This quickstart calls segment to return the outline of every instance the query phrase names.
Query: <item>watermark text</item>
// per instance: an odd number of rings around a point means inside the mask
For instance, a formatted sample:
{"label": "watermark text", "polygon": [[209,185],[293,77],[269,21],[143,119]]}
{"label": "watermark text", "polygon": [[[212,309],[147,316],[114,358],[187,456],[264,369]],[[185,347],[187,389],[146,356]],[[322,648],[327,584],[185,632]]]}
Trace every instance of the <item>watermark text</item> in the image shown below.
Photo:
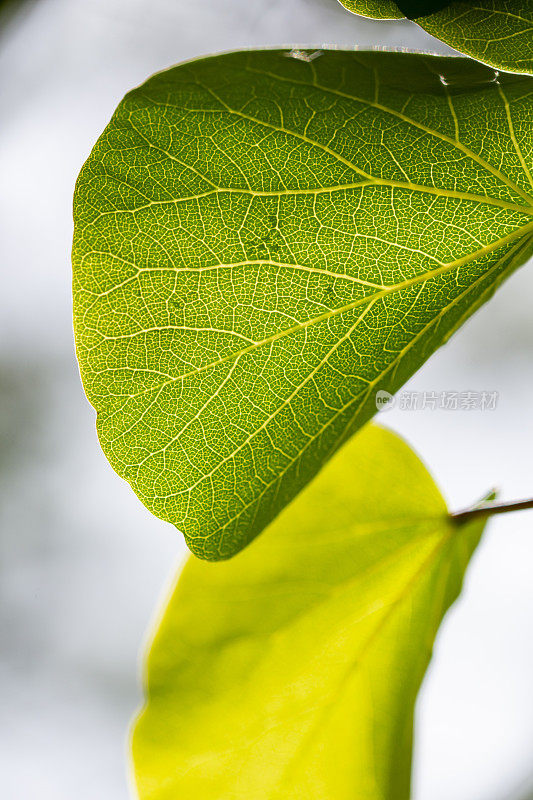
{"label": "watermark text", "polygon": [[380,411],[390,410],[394,408],[404,411],[488,411],[497,409],[499,395],[498,391],[488,390],[476,391],[472,390],[456,391],[402,391],[394,395],[384,390],[378,390],[375,396],[376,408]]}

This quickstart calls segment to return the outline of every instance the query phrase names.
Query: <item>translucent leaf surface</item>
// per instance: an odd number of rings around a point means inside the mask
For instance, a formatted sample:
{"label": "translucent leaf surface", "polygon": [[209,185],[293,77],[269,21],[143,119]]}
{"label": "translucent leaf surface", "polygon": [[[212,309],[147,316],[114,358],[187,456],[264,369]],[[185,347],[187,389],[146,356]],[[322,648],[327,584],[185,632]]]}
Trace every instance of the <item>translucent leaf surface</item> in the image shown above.
{"label": "translucent leaf surface", "polygon": [[533,141],[531,80],[518,76],[500,76],[472,61],[392,53],[327,52],[318,58],[301,50],[236,53],[192,62],[157,75],[123,100],[80,174],[75,197],[74,302],[77,351],[86,393],[97,411],[100,441],[112,465],[154,513],[178,526],[195,554],[212,560],[231,556],[258,534],[316,473],[347,437],[375,413],[377,390],[395,391],[531,252],[533,227],[531,159]]}
{"label": "translucent leaf surface", "polygon": [[[339,0],[345,7],[355,13],[377,19],[395,19],[407,16],[414,20],[426,31],[457,50],[495,68],[518,73],[533,74],[533,0],[453,0],[447,3],[442,0],[402,0],[396,4],[393,0]],[[440,4],[445,7],[435,10]]]}
{"label": "translucent leaf surface", "polygon": [[460,590],[464,571],[481,534],[483,522],[461,527],[449,521],[443,499],[428,472],[406,444],[389,431],[371,425],[356,435],[253,545],[228,563],[212,565],[191,558],[185,566],[159,626],[148,660],[147,704],[134,730],[133,757],[140,800],[173,800],[177,798],[261,800],[408,800],[414,702],[441,618]]}

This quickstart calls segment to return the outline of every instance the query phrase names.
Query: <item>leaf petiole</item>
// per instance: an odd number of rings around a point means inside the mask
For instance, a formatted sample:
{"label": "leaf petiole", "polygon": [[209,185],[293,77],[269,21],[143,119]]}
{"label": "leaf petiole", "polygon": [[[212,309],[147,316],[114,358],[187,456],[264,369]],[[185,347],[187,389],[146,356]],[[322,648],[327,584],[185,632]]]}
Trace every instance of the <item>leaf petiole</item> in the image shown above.
{"label": "leaf petiole", "polygon": [[516,511],[533,509],[533,498],[529,499],[502,503],[485,503],[472,508],[457,512],[451,513],[450,516],[455,523],[462,524],[469,521],[483,516],[488,517],[497,514],[501,514]]}

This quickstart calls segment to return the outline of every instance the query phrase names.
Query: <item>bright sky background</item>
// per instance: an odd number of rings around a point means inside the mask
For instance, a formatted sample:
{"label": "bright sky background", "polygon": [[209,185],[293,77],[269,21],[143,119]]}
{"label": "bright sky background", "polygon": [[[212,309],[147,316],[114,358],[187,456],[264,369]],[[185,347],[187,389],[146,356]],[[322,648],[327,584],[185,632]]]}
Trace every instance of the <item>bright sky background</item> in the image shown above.
{"label": "bright sky background", "polygon": [[[2,244],[2,293],[0,297],[0,620],[0,769],[3,800],[127,800],[126,731],[139,700],[139,652],[150,620],[185,548],[175,529],[151,517],[104,460],[94,434],[94,414],[83,397],[73,353],[70,296],[71,197],[77,173],[122,95],[154,72],[191,57],[236,48],[284,44],[358,46],[384,45],[450,52],[411,22],[377,23],[350,15],[334,0],[38,0],[0,39],[0,240]],[[533,512],[495,519],[470,569],[464,595],[445,621],[419,705],[414,800],[523,800],[533,783]],[[469,505],[496,485],[505,499],[532,496],[533,275],[531,265],[516,273],[491,301],[410,382],[411,391],[471,390],[500,392],[496,411],[387,411],[380,420],[406,436],[430,466],[454,509]]]}

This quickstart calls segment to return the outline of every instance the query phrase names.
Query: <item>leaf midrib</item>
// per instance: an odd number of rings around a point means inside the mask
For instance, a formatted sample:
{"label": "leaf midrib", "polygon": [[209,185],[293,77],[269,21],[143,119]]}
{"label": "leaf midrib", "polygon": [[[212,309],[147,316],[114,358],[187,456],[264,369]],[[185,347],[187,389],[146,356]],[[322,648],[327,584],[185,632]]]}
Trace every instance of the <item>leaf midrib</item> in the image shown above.
{"label": "leaf midrib", "polygon": [[355,309],[359,306],[372,303],[384,297],[434,278],[447,272],[465,265],[521,237],[533,232],[533,221],[488,245],[466,256],[415,276],[400,283],[383,289],[373,294],[360,297],[342,306],[330,310],[283,330],[277,332],[244,348],[230,353],[215,361],[201,365],[196,368],[136,394],[129,395],[130,399],[160,390],[166,385],[182,380],[220,365],[237,359],[257,349],[294,333],[304,330],[313,325]]}
{"label": "leaf midrib", "polygon": [[[453,138],[442,132],[429,127],[397,110],[384,105],[375,100],[374,101],[334,89],[315,82],[311,83],[281,76],[266,70],[255,69],[247,65],[243,68],[249,72],[262,75],[281,82],[312,88],[372,107],[396,117],[408,125],[413,126],[430,135],[434,136],[459,149],[466,155],[496,177],[503,183],[524,199],[530,207],[533,206],[533,198],[502,172],[486,161],[483,157],[476,153],[459,140]],[[224,106],[223,101],[212,92],[210,93]],[[202,88],[207,89],[204,85],[199,84]]]}
{"label": "leaf midrib", "polygon": [[[486,195],[451,190],[423,184],[378,178],[363,170],[328,146],[301,133],[257,118],[228,106],[208,87],[199,84],[219,102],[227,113],[232,114],[250,122],[299,139],[312,147],[316,147],[364,178],[369,185],[386,186],[462,200],[466,200],[499,207],[531,215],[533,214],[533,199],[505,176],[467,148],[459,147],[460,143],[429,128],[421,128],[427,133],[442,138],[455,147],[465,151],[466,155],[474,160],[524,199],[528,205],[515,204]],[[181,166],[194,172],[201,179],[212,186],[214,191],[247,194],[254,196],[277,196],[313,193],[317,194],[321,191],[329,191],[329,187],[318,189],[288,189],[269,191],[257,191],[247,187],[220,187],[198,170],[152,141],[132,122],[132,111],[127,119],[133,129],[147,144]],[[188,109],[180,109],[183,113],[222,114],[220,109]],[[157,101],[147,95],[143,95],[144,99],[155,107],[171,108],[170,104]],[[332,187],[332,190],[350,188],[364,188],[364,184],[354,183]],[[147,205],[179,202],[182,198],[174,198],[168,201],[156,201]],[[112,211],[106,213],[135,213],[138,208]],[[107,212],[102,212],[87,224],[90,225]],[[200,193],[197,197],[191,196],[191,200],[200,199],[204,193]],[[389,109],[380,106],[384,111]],[[323,89],[317,84],[316,88]],[[416,125],[414,121],[410,124]],[[307,86],[311,84],[301,84]]]}
{"label": "leaf midrib", "polygon": [[[435,195],[439,197],[469,201],[500,208],[533,216],[533,199],[531,206],[517,204],[489,196],[449,189],[444,189],[427,185],[388,179],[377,178],[370,175],[364,181],[333,185],[298,189],[290,188],[275,190],[254,190],[250,188],[225,186],[217,186],[207,177],[198,173],[203,180],[212,184],[213,188],[200,193],[162,200],[150,200],[146,203],[132,208],[121,208],[101,212],[90,221],[86,227],[93,225],[102,217],[123,214],[134,214],[152,207],[163,206],[196,201],[218,194],[234,194],[255,197],[272,197],[316,195],[361,189],[371,186],[382,186]],[[132,124],[137,133],[142,136],[150,147],[158,150],[182,166],[188,167],[188,165],[151,141]],[[106,173],[106,178],[126,186],[144,197],[138,188],[127,182]],[[311,145],[322,146],[311,140],[307,140]],[[362,176],[368,175],[361,171]]]}

